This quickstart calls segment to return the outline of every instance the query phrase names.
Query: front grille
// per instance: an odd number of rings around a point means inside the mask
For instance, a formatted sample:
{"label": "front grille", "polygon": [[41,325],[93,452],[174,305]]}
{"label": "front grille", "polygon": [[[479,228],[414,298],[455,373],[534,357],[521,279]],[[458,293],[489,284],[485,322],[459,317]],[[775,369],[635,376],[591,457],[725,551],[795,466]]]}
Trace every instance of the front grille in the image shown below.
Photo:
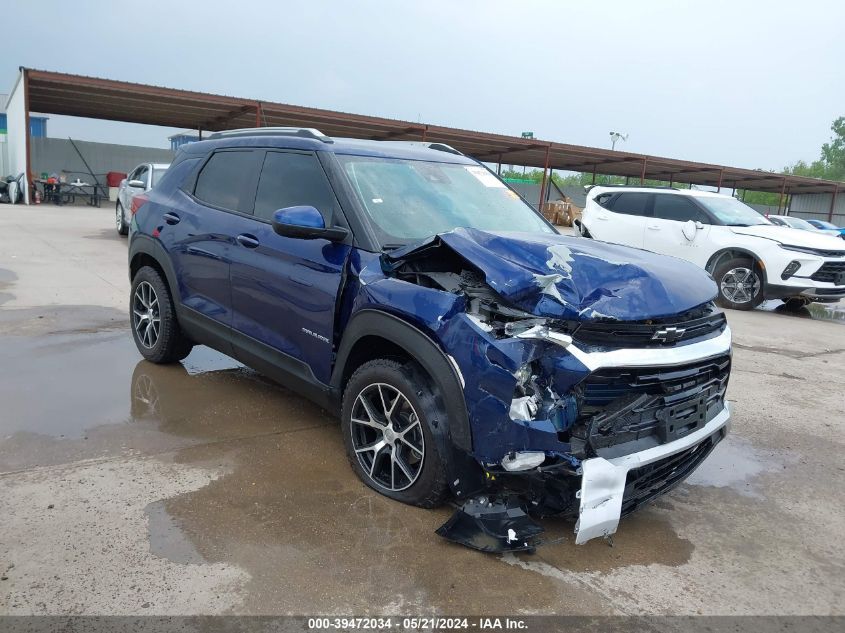
{"label": "front grille", "polygon": [[695,339],[723,331],[726,326],[726,319],[723,313],[713,306],[707,306],[707,310],[700,310],[692,315],[683,315],[673,319],[665,319],[648,322],[603,322],[599,321],[582,323],[572,334],[574,340],[582,345],[603,347],[628,348],[661,347]]}
{"label": "front grille", "polygon": [[571,434],[590,448],[593,454],[602,455],[619,450],[625,444],[647,440],[661,444],[673,441],[701,428],[722,410],[731,366],[730,356],[726,354],[710,359],[666,367],[626,368],[605,368],[592,373],[581,385],[582,403],[579,420]]}
{"label": "front grille", "polygon": [[699,390],[706,385],[713,382],[726,386],[730,370],[730,356],[726,354],[706,360],[680,365],[661,367],[631,368],[607,368],[596,371],[584,381],[584,404],[587,409],[605,407],[618,398],[631,394],[641,394],[664,395],[670,398],[691,390]]}
{"label": "front grille", "polygon": [[845,261],[839,262],[825,262],[811,277],[811,279],[816,281],[823,282],[835,283],[838,275],[845,274]]}
{"label": "front grille", "polygon": [[651,500],[667,492],[685,479],[696,469],[712,450],[721,438],[720,432],[713,435],[696,445],[686,450],[653,463],[629,471],[624,492],[621,513],[624,517]]}

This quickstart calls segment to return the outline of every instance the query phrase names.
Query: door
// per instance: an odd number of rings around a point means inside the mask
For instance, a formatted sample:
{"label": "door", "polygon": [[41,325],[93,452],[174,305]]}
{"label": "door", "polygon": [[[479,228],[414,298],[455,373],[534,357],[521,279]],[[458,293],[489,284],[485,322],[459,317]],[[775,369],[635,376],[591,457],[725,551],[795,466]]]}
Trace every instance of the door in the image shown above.
{"label": "door", "polygon": [[238,228],[232,255],[231,279],[233,310],[233,330],[264,345],[259,354],[283,353],[284,357],[274,356],[275,365],[286,362],[292,371],[306,371],[306,364],[318,380],[328,384],[332,364],[336,307],[346,261],[350,252],[350,246],[321,239],[301,239],[280,236],[273,231],[271,220],[275,210],[296,205],[311,205],[322,213],[326,226],[345,223],[340,208],[318,158],[314,153],[287,151],[266,151],[255,200],[254,217],[237,217]]}
{"label": "door", "polygon": [[704,247],[708,239],[711,226],[709,217],[690,197],[678,194],[660,193],[654,195],[652,217],[647,219],[644,245],[647,250],[675,256],[704,266],[709,251]]}
{"label": "door", "polygon": [[198,174],[192,194],[178,190],[174,198],[178,203],[169,208],[162,207],[160,239],[170,253],[177,277],[182,304],[226,329],[231,325],[230,256],[236,245],[234,240],[238,227],[236,222],[239,213],[251,211],[263,151],[249,150],[219,150],[210,157]]}
{"label": "door", "polygon": [[590,228],[591,234],[597,239],[613,243],[642,248],[646,221],[652,194],[637,192],[624,192],[609,198],[604,207],[600,206],[595,210],[595,220]]}

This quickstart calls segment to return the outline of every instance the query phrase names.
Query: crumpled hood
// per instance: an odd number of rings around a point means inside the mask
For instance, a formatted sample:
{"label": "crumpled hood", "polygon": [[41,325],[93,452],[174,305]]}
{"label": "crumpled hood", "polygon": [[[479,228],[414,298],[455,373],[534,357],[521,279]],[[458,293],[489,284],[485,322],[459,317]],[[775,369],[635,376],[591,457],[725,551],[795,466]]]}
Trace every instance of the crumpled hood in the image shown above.
{"label": "crumpled hood", "polygon": [[684,312],[712,300],[717,294],[716,284],[702,269],[688,262],[638,249],[557,234],[488,232],[474,229],[461,228],[393,251],[382,258],[388,269],[445,245],[481,271],[492,288],[511,305],[538,316],[571,320],[606,318],[629,321],[665,317]]}
{"label": "crumpled hood", "polygon": [[826,250],[843,250],[842,239],[833,235],[788,227],[768,225],[767,224],[745,227],[731,227],[732,232],[741,235],[766,238],[788,245]]}

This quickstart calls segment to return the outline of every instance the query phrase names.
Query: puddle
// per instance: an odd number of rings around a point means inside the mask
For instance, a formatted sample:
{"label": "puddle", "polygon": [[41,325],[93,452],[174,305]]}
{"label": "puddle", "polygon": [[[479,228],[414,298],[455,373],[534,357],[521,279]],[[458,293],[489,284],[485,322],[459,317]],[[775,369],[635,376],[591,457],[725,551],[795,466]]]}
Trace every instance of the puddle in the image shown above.
{"label": "puddle", "polygon": [[[61,334],[38,337],[4,337],[2,341],[4,361],[0,367],[0,399],[4,404],[4,413],[0,421],[0,439],[21,431],[59,438],[85,438],[87,430],[102,425],[124,423],[131,420],[132,405],[130,401],[135,366],[141,358],[127,329],[122,328],[96,334]],[[197,347],[189,357],[188,364],[192,373],[240,366],[236,362],[206,347]]]}
{"label": "puddle", "polygon": [[0,336],[3,361],[0,365],[0,400],[4,406],[0,419],[0,472],[126,453],[158,452],[193,444],[264,433],[273,433],[326,423],[319,409],[224,355],[203,346],[196,347],[182,365],[158,366],[142,360],[126,327],[122,326],[94,334],[77,332],[35,336]]}
{"label": "puddle", "polygon": [[765,451],[755,448],[749,440],[729,434],[686,481],[687,484],[698,486],[709,486],[719,488],[728,488],[744,496],[760,499],[764,498],[755,479],[764,473],[782,471],[785,462],[783,458],[769,451]]}
{"label": "puddle", "polygon": [[836,303],[812,303],[805,307],[794,309],[789,309],[781,300],[769,300],[762,303],[756,310],[773,312],[784,316],[845,323],[845,301],[840,301]]}
{"label": "puddle", "polygon": [[179,564],[200,564],[206,562],[180,528],[172,516],[167,513],[164,501],[158,501],[149,504],[145,509],[148,526],[148,536],[151,553],[155,556],[166,559]]}
{"label": "puddle", "polygon": [[621,519],[618,529],[613,538],[613,546],[603,539],[594,539],[578,547],[574,543],[574,522],[557,519],[544,519],[538,522],[547,530],[540,538],[549,541],[564,539],[559,543],[539,547],[535,555],[515,554],[513,558],[541,573],[541,567],[532,563],[540,562],[568,572],[607,572],[634,565],[661,565],[675,567],[685,564],[690,560],[694,549],[692,542],[679,536],[662,510],[666,508],[671,512],[671,491],[667,497],[662,497],[639,511]]}

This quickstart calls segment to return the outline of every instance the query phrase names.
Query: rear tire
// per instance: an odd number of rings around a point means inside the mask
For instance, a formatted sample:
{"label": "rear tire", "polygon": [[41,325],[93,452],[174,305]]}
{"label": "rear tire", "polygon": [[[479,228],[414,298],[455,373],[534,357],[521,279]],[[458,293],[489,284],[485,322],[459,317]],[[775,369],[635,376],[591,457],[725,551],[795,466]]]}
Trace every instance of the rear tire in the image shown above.
{"label": "rear tire", "polygon": [[410,505],[432,508],[442,504],[448,493],[445,469],[435,443],[432,428],[446,423],[446,417],[436,393],[436,386],[414,362],[403,363],[386,359],[376,359],[366,363],[357,369],[348,382],[343,395],[341,426],[348,457],[354,471],[365,484],[383,495]]}
{"label": "rear tire", "polygon": [[130,295],[130,316],[133,338],[139,351],[145,359],[158,364],[164,364],[177,362],[185,358],[193,348],[193,343],[182,332],[177,321],[175,309],[168,286],[157,270],[149,266],[143,266],[133,278]]}
{"label": "rear tire", "polygon": [[739,310],[751,310],[757,307],[764,299],[763,286],[763,275],[758,265],[752,259],[736,257],[719,264],[714,271],[713,276],[717,284],[719,292],[716,301],[721,307]]}

